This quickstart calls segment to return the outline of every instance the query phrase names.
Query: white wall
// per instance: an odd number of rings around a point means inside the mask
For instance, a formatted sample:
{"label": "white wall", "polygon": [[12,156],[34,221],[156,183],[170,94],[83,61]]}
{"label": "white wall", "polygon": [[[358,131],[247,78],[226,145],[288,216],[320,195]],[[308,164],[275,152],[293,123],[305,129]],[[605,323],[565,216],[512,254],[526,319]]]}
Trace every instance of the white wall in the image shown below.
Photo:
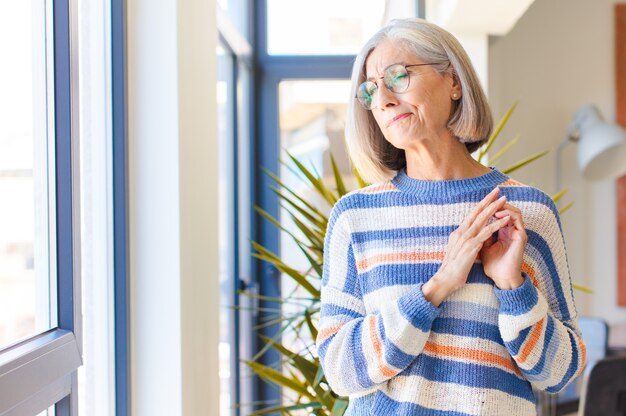
{"label": "white wall", "polygon": [[[547,149],[554,149],[563,138],[572,116],[579,107],[588,103],[596,104],[607,120],[615,121],[614,41],[613,0],[536,0],[507,36],[492,41],[489,52],[489,93],[496,120],[501,117],[514,100],[519,99],[519,104],[503,133],[501,140],[521,134],[521,140],[499,166],[503,167],[527,155]],[[593,288],[596,293],[589,295],[575,291],[579,313],[605,317],[610,323],[626,322],[626,309],[616,306],[616,190],[614,181],[590,182],[582,178],[576,166],[576,145],[570,144],[562,154],[563,163],[562,176],[563,186],[570,189],[565,201],[575,201],[575,206],[562,216],[573,280]],[[548,156],[513,174],[514,178],[539,187],[550,194],[554,193],[555,155],[553,151]]]}
{"label": "white wall", "polygon": [[215,0],[128,0],[128,37],[129,203],[130,272],[131,412],[134,416],[155,415],[218,415],[219,404],[218,353],[219,329],[218,315],[219,293],[218,280],[217,201],[216,54]]}

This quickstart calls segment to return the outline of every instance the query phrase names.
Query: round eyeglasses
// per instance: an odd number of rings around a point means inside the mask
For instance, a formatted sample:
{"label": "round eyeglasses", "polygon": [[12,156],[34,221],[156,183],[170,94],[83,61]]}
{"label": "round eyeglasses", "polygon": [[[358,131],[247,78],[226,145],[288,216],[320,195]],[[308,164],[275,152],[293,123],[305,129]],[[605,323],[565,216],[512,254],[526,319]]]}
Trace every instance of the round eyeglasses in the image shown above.
{"label": "round eyeglasses", "polygon": [[[410,82],[410,76],[406,68],[416,66],[435,65],[440,63],[437,62],[433,63],[427,63],[407,65],[397,64],[393,64],[389,66],[384,70],[383,76],[378,79],[383,79],[383,83],[388,90],[394,93],[403,93],[408,89]],[[359,85],[356,97],[364,108],[367,110],[371,110],[375,108],[374,101],[374,97],[378,89],[378,85],[374,81],[368,80]]]}

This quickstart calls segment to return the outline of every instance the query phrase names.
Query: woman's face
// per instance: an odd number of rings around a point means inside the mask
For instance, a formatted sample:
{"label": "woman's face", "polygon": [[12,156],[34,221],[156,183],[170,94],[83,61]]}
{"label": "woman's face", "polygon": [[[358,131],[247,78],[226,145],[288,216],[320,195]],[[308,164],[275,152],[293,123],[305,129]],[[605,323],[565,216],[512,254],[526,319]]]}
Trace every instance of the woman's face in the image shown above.
{"label": "woman's face", "polygon": [[373,103],[376,107],[371,111],[386,140],[397,148],[408,150],[419,141],[425,139],[436,139],[442,135],[452,135],[446,125],[450,117],[454,93],[459,99],[461,92],[460,85],[449,72],[439,73],[432,65],[416,66],[407,68],[410,80],[408,89],[402,93],[394,93],[385,87],[382,78],[385,68],[395,64],[409,65],[427,63],[407,51],[400,42],[387,40],[378,45],[370,54],[366,61],[366,78],[375,82],[378,86]]}

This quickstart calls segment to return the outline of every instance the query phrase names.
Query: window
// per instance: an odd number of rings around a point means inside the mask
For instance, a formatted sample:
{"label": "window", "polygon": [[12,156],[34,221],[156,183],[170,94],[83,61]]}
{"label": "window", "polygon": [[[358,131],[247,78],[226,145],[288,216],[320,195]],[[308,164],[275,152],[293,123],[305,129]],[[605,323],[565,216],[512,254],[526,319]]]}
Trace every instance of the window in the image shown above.
{"label": "window", "polygon": [[[275,217],[288,229],[293,229],[290,217],[280,210],[278,199],[271,190],[275,183],[258,169],[258,165],[278,175],[281,180],[296,186],[297,192],[315,205],[318,201],[316,193],[306,188],[290,170],[279,165],[279,159],[287,162],[283,149],[293,154],[309,168],[324,176],[332,173],[328,156],[330,151],[335,157],[340,171],[346,175],[346,186],[353,190],[358,185],[349,182],[352,172],[345,153],[343,134],[345,110],[349,94],[349,79],[354,59],[364,42],[389,20],[395,17],[415,16],[422,2],[388,1],[325,1],[305,4],[280,0],[265,0],[258,3],[257,27],[259,73],[263,74],[258,87],[258,161],[255,165],[257,181],[254,186],[254,202]],[[279,256],[291,266],[299,270],[304,263],[299,250],[294,250],[293,241],[283,236],[273,224],[259,220],[254,226],[258,242]],[[255,270],[261,296],[269,297],[288,296],[292,299],[297,298],[291,279],[283,278],[271,267],[260,263]],[[293,404],[294,398],[287,392],[261,381],[255,385],[257,409],[273,406]],[[284,332],[282,342],[300,353],[314,340],[294,337],[290,332]],[[281,311],[284,315],[303,310],[301,306],[262,301],[259,307]],[[281,369],[280,356],[270,351],[261,357],[262,364]],[[266,326],[262,334],[274,338],[280,330],[280,325]],[[254,323],[261,324],[270,319],[268,315],[260,311]]]}
{"label": "window", "polygon": [[0,348],[4,347],[56,326],[56,294],[54,290],[56,271],[51,260],[55,258],[54,198],[54,107],[52,103],[55,89],[51,80],[53,63],[51,54],[46,54],[51,33],[50,2],[17,2],[12,7],[12,13],[3,13],[0,17],[0,43],[7,56],[12,57],[11,64],[0,67],[0,89],[3,93],[0,102],[0,198],[3,202],[0,206],[0,229],[4,231],[0,237]]}
{"label": "window", "polygon": [[78,69],[70,63],[70,44],[75,44],[76,14],[67,1],[47,1],[37,2],[12,2],[5,5],[0,16],[2,51],[11,50],[10,65],[4,65],[0,72],[1,89],[0,106],[7,119],[1,120],[0,143],[2,150],[0,189],[3,200],[12,200],[3,213],[12,219],[7,233],[3,233],[0,267],[0,292],[7,292],[18,307],[7,317],[2,317],[0,349],[0,413],[69,415],[71,409],[76,409],[76,369],[81,363],[79,314],[80,304],[78,256],[79,238],[78,191],[77,114],[71,104],[78,87],[72,75]]}

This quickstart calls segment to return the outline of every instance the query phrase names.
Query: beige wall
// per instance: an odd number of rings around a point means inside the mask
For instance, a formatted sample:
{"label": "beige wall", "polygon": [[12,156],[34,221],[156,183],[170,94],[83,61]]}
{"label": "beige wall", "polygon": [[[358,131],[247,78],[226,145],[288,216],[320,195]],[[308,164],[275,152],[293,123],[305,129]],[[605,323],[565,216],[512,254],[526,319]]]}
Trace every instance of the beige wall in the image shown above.
{"label": "beige wall", "polygon": [[[527,155],[547,149],[554,150],[563,138],[572,116],[579,107],[588,103],[595,104],[607,120],[614,121],[615,107],[614,56],[613,0],[536,0],[517,24],[506,36],[492,40],[489,49],[489,94],[497,120],[517,98],[521,101],[500,138],[505,140],[521,133],[521,139],[509,156],[504,158],[498,166],[505,167]],[[626,322],[626,308],[618,307],[616,301],[616,214],[615,180],[591,182],[582,178],[576,166],[576,145],[570,144],[562,154],[562,184],[570,190],[565,198],[566,202],[575,201],[575,206],[562,216],[571,272],[574,281],[591,286],[596,294],[588,295],[575,291],[579,313],[605,317],[610,323]],[[554,193],[555,151],[512,176],[516,179],[537,186],[550,194]]]}
{"label": "beige wall", "polygon": [[128,143],[129,200],[130,360],[131,412],[133,416],[156,415],[187,416],[219,414],[218,345],[219,335],[218,238],[217,234],[218,202],[217,147],[216,58],[217,29],[214,0],[163,0],[157,3],[148,0],[131,0],[127,2],[128,58]]}

